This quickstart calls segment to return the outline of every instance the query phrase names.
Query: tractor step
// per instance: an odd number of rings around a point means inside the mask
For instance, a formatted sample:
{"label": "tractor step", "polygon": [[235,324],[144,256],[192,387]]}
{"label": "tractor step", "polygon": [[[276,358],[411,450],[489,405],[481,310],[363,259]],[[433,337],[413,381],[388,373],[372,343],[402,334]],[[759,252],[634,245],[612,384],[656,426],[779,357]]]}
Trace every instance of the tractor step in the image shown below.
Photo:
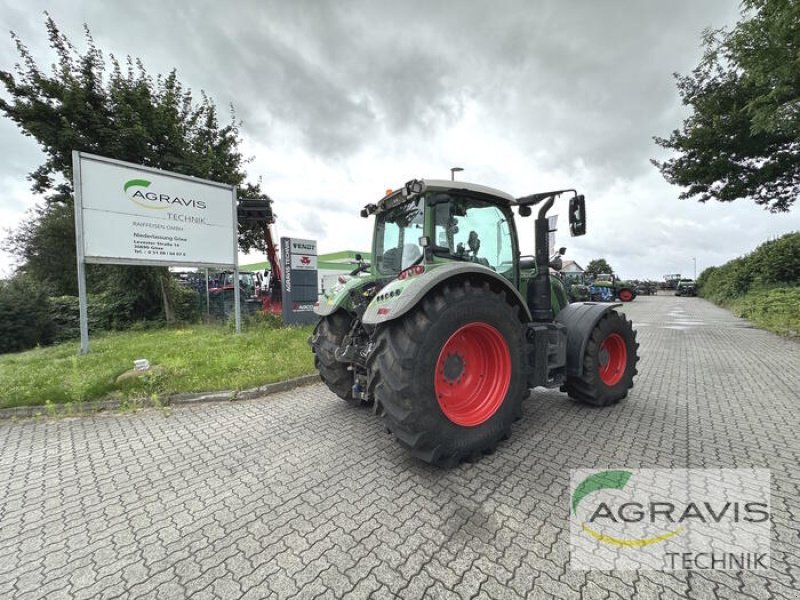
{"label": "tractor step", "polygon": [[527,325],[526,338],[528,349],[528,384],[530,388],[539,386],[550,387],[558,387],[563,383],[566,373],[567,328],[563,324],[556,322],[532,323]]}

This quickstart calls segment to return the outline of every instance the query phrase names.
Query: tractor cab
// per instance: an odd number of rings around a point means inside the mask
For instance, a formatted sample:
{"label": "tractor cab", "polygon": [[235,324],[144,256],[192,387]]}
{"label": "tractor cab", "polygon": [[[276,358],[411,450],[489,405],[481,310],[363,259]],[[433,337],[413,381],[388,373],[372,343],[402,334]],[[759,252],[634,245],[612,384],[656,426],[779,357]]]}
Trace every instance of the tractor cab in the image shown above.
{"label": "tractor cab", "polygon": [[514,260],[518,253],[518,244],[511,209],[512,197],[498,190],[479,185],[441,180],[426,180],[390,193],[376,205],[369,205],[362,214],[376,214],[373,254],[377,272],[386,276],[395,276],[414,267],[430,268],[452,261],[467,262],[484,266],[501,275],[512,283],[518,283],[518,273]]}
{"label": "tractor cab", "polygon": [[[585,200],[573,190],[559,190],[517,198],[491,187],[469,183],[444,180],[412,180],[403,187],[390,192],[376,204],[368,204],[361,213],[363,217],[376,216],[373,250],[376,276],[386,279],[384,283],[396,278],[404,280],[449,264],[469,263],[482,266],[506,280],[523,299],[529,311],[540,320],[552,319],[569,301],[562,282],[557,276],[550,277],[550,268],[560,268],[562,250],[551,257],[548,243],[550,231],[546,214],[558,196],[567,192],[573,193],[569,206],[570,233],[575,236],[585,234]],[[542,203],[542,207],[534,224],[536,240],[536,256],[521,257],[513,209],[522,217],[531,216],[531,206]]]}

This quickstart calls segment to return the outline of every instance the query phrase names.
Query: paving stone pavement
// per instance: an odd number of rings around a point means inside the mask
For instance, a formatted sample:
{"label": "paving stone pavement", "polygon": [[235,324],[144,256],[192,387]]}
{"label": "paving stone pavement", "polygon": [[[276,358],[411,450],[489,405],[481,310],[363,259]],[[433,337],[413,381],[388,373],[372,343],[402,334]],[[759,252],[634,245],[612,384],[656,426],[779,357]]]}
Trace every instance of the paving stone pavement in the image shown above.
{"label": "paving stone pavement", "polygon": [[[800,384],[800,345],[759,330],[699,298],[643,297],[624,307],[637,326],[642,355],[636,387],[625,402],[605,410],[578,405],[556,391],[533,393],[511,437],[493,456],[448,471],[429,467],[412,459],[393,441],[370,411],[351,408],[318,384],[255,401],[213,404],[132,414],[0,422],[0,598],[422,598],[797,598],[800,587],[800,422],[797,415]],[[572,571],[569,567],[569,469],[610,467],[771,468],[773,516],[772,569],[766,573],[732,572]]]}

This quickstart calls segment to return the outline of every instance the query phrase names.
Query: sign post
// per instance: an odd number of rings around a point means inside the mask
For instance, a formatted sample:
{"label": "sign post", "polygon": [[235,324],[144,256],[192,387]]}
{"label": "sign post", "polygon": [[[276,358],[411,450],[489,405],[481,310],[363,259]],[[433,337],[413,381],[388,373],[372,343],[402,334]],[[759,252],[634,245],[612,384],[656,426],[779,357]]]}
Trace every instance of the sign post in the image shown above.
{"label": "sign post", "polygon": [[129,265],[233,268],[236,330],[240,332],[236,187],[94,155],[73,151],[73,167],[81,340],[81,354],[88,353],[88,318],[85,267],[88,263]]}
{"label": "sign post", "polygon": [[317,244],[315,240],[309,240],[281,237],[281,255],[283,267],[282,313],[284,325],[314,323],[317,317],[313,310],[318,298]]}

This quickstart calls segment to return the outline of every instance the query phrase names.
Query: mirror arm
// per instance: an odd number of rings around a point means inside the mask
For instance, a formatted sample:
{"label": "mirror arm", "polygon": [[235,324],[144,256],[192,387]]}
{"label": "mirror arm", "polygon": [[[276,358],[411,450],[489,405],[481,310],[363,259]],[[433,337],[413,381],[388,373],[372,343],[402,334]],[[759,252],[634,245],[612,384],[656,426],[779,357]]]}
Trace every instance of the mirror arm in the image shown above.
{"label": "mirror arm", "polygon": [[552,207],[555,201],[556,196],[552,195],[539,210],[538,217],[540,219],[546,218],[546,214]]}

